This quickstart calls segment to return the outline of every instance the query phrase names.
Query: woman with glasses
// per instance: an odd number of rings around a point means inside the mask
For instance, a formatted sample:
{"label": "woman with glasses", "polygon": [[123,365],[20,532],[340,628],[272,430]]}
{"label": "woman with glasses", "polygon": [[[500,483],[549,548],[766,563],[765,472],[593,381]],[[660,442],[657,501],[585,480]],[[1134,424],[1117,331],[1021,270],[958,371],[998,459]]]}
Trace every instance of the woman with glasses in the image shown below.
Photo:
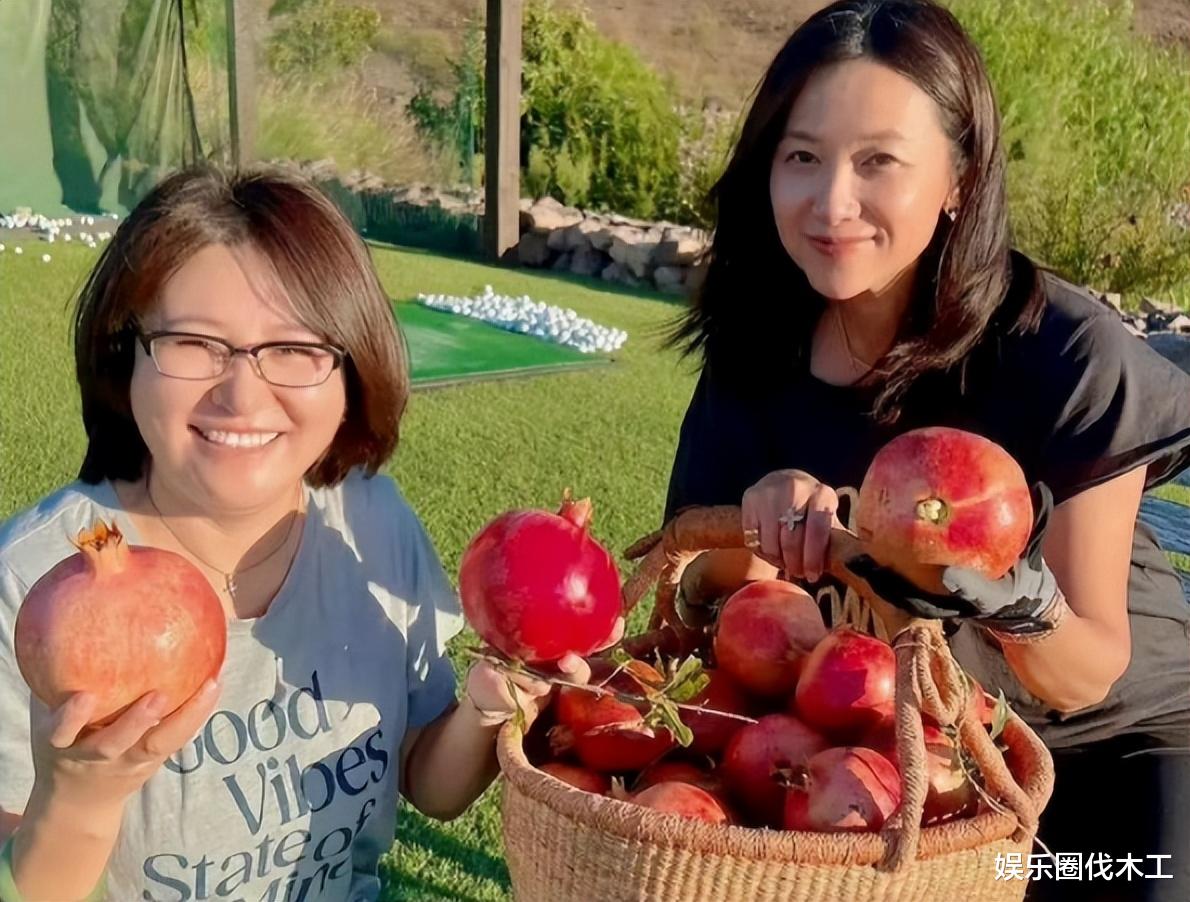
{"label": "woman with glasses", "polygon": [[[702,359],[702,374],[684,420],[669,488],[666,516],[690,504],[740,504],[747,550],[706,554],[685,572],[683,590],[688,604],[777,571],[811,585],[831,620],[866,618],[863,606],[822,575],[831,528],[854,522],[856,492],[875,453],[892,438],[919,426],[951,426],[985,435],[1008,449],[1037,488],[1035,529],[1026,554],[1000,582],[949,567],[937,594],[927,594],[863,559],[851,563],[880,594],[916,616],[943,618],[955,656],[993,693],[1002,691],[1054,752],[1057,782],[1038,835],[1063,860],[1064,878],[1039,878],[1036,898],[1190,900],[1190,610],[1175,572],[1137,512],[1143,490],[1170,480],[1190,464],[1190,379],[1124,330],[1118,319],[1086,292],[1039,267],[1010,245],[1000,118],[980,53],[946,7],[926,0],[843,0],[818,11],[792,34],[765,74],[724,174],[716,186],[717,219],[705,282],[673,342]],[[1110,858],[1114,877],[1131,854],[1149,879],[1115,880],[1077,870],[1091,855]]]}
{"label": "woman with glasses", "polygon": [[[525,679],[515,688],[484,663],[471,668],[461,705],[444,643],[461,628],[458,602],[425,530],[391,478],[376,474],[394,451],[409,388],[405,348],[366,248],[334,205],[303,179],[269,169],[233,176],[205,168],[178,173],[161,184],[122,224],[80,293],[75,320],[75,354],[87,446],[78,479],[0,525],[0,811],[0,897],[65,900],[106,893],[110,899],[256,898],[371,900],[379,896],[378,859],[392,844],[399,792],[426,815],[446,819],[460,814],[495,777],[495,729],[522,707],[531,719],[548,686]],[[13,627],[23,597],[37,578],[74,551],[70,539],[99,520],[114,522],[129,542],[181,553],[209,579],[227,611],[228,647],[221,676],[172,713],[150,692],[108,726],[85,730],[92,699],[81,692],[53,711],[32,699],[14,664]],[[576,680],[587,678],[582,661],[563,662]]]}

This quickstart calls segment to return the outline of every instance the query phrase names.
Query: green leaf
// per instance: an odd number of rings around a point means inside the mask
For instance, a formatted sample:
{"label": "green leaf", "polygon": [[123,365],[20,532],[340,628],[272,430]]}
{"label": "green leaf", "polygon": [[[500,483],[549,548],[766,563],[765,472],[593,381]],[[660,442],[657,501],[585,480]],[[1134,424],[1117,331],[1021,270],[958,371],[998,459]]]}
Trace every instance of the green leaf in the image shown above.
{"label": "green leaf", "polygon": [[654,701],[654,706],[645,719],[646,723],[653,725],[663,726],[669,730],[681,747],[687,747],[693,742],[693,734],[689,727],[682,722],[678,709],[672,701],[664,698],[659,698]]}
{"label": "green leaf", "polygon": [[674,669],[671,678],[663,691],[666,697],[674,702],[683,703],[688,701],[697,696],[709,684],[710,679],[703,669],[702,663],[697,657],[689,656]]}

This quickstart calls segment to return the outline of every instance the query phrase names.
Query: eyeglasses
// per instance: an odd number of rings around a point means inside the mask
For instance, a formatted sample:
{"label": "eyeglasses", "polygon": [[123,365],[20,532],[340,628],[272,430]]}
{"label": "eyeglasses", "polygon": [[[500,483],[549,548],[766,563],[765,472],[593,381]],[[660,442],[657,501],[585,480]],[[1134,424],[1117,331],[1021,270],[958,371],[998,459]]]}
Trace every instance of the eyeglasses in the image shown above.
{"label": "eyeglasses", "polygon": [[225,373],[234,357],[242,353],[249,358],[257,375],[272,385],[283,387],[313,387],[325,382],[346,357],[346,351],[333,345],[313,342],[268,342],[249,347],[238,348],[221,338],[196,333],[163,331],[138,334],[140,342],[160,374],[168,377],[196,381],[216,378]]}

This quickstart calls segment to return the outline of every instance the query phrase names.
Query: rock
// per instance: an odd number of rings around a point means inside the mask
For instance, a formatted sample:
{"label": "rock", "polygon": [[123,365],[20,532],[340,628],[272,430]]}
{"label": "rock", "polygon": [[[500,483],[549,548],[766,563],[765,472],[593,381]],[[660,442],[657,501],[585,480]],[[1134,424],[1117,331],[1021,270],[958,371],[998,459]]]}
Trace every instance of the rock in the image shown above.
{"label": "rock", "polygon": [[685,274],[683,267],[673,266],[658,266],[653,273],[654,283],[659,290],[671,293],[682,293]]}
{"label": "rock", "polygon": [[1186,373],[1190,374],[1190,336],[1171,332],[1158,332],[1147,336],[1146,341],[1155,351],[1172,362]]}
{"label": "rock", "polygon": [[437,206],[443,210],[449,212],[470,212],[470,207],[464,200],[448,193],[440,191],[435,191],[430,196],[428,200],[429,205]]}
{"label": "rock", "polygon": [[601,251],[609,251],[614,241],[618,237],[626,240],[632,240],[641,234],[640,230],[625,226],[604,225],[593,231],[588,232],[588,239],[594,248]]}
{"label": "rock", "polygon": [[615,226],[624,226],[644,230],[654,226],[654,223],[644,220],[628,217],[613,213],[606,215],[606,219],[609,224]]}
{"label": "rock", "polygon": [[385,186],[384,180],[378,176],[357,170],[353,170],[342,181],[343,185],[348,189],[360,192],[371,191],[382,191]]}
{"label": "rock", "polygon": [[544,266],[550,258],[550,251],[546,234],[528,232],[521,235],[517,248],[517,258],[522,265],[537,267]]}
{"label": "rock", "polygon": [[538,200],[528,209],[529,227],[532,231],[544,233],[557,229],[563,229],[582,220],[582,213],[576,209],[565,206],[555,199],[550,197],[545,197]]}
{"label": "rock", "polygon": [[[562,272],[566,272],[570,271],[572,254],[569,251],[558,255],[551,265],[551,270]],[[553,232],[550,237],[556,234],[560,234],[560,232]]]}
{"label": "rock", "polygon": [[587,216],[583,220],[565,229],[563,233],[565,246],[569,250],[577,250],[581,248],[590,248],[592,245],[590,235],[604,228],[604,224],[599,220]]}
{"label": "rock", "polygon": [[1144,318],[1124,314],[1121,319],[1124,326],[1132,335],[1143,338],[1147,335],[1147,323]]}
{"label": "rock", "polygon": [[608,252],[613,261],[620,263],[638,279],[645,279],[655,266],[654,255],[658,246],[658,242],[650,239],[649,235],[637,232],[633,234],[620,234],[615,236]]}
{"label": "rock", "polygon": [[1173,305],[1166,303],[1147,297],[1143,297],[1140,303],[1140,307],[1143,312],[1147,314],[1160,314],[1171,315],[1177,313],[1176,309]]}
{"label": "rock", "polygon": [[684,281],[685,288],[688,294],[693,294],[701,288],[705,280],[707,268],[707,264],[704,262],[688,267]]}
{"label": "rock", "polygon": [[549,232],[547,239],[547,244],[550,249],[561,252],[567,250],[566,237],[568,229],[563,229],[559,228]]}
{"label": "rock", "polygon": [[617,262],[611,262],[601,273],[601,278],[607,281],[614,282],[632,287],[638,287],[640,283],[623,265]]}
{"label": "rock", "polygon": [[588,246],[576,248],[571,255],[570,271],[576,275],[585,276],[594,276],[600,274],[608,265],[608,258],[602,253]]}
{"label": "rock", "polygon": [[657,250],[656,261],[658,266],[683,266],[696,262],[707,246],[706,236],[692,229],[679,228],[667,228],[663,234]]}

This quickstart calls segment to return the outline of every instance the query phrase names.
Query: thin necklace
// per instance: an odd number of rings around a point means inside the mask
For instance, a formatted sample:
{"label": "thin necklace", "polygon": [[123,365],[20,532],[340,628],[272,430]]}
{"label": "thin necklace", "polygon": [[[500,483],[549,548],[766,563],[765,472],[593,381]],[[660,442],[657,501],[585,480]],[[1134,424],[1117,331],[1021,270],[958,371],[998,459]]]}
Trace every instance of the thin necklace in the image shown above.
{"label": "thin necklace", "polygon": [[[167,530],[180,545],[199,562],[223,577],[225,589],[233,604],[236,600],[236,580],[237,570],[225,571],[209,562],[195,552],[176,533],[158,507],[151,494],[151,467],[146,474],[146,495],[152,507]],[[300,487],[298,509],[291,518],[289,526],[281,542],[263,558],[250,566],[238,569],[239,574],[255,569],[269,560],[288,544],[297,520],[297,516],[301,511]]]}
{"label": "thin necklace", "polygon": [[837,304],[834,308],[835,314],[835,318],[840,330],[846,352],[854,366],[865,368],[865,373],[887,374],[886,370],[880,369],[858,357],[854,352],[851,345],[848,332],[843,318],[841,309]]}

